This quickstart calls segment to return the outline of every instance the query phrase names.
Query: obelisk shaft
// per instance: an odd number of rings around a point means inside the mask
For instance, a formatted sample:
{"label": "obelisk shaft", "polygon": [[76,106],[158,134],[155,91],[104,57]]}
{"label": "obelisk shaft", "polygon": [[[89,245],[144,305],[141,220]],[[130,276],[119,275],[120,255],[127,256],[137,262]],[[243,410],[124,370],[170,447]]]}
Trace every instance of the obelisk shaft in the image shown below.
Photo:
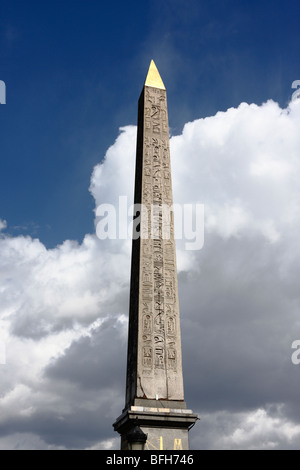
{"label": "obelisk shaft", "polygon": [[155,65],[152,60],[139,103],[135,187],[135,208],[137,218],[134,222],[134,227],[140,227],[139,233],[134,229],[132,252],[128,347],[127,366],[126,403],[122,413],[113,424],[114,428],[121,436],[121,449],[132,449],[131,441],[138,427],[148,436],[144,446],[145,450],[189,450],[189,430],[199,418],[186,405],[184,399],[182,369],[181,342],[174,229],[173,207],[166,90]]}
{"label": "obelisk shaft", "polygon": [[179,311],[173,213],[172,208],[173,202],[169,142],[169,132],[166,91],[154,63],[151,63],[147,78],[139,100],[135,190],[135,204],[141,204],[140,237],[133,240],[132,251],[128,350],[127,369],[126,407],[133,405],[140,399],[153,400],[184,401],[182,369],[180,324]]}

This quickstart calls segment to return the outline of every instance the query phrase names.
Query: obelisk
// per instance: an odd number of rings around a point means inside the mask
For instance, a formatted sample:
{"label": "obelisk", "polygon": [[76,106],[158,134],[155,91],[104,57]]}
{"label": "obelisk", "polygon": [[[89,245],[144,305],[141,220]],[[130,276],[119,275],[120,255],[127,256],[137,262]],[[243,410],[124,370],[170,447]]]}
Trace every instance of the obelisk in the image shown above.
{"label": "obelisk", "polygon": [[138,110],[138,126],[136,160],[135,193],[134,201],[139,219],[140,233],[133,237],[132,252],[127,367],[126,402],[122,415],[114,422],[114,427],[121,435],[121,449],[127,449],[126,436],[136,424],[136,419],[143,432],[148,435],[145,449],[188,449],[188,430],[198,418],[192,411],[187,409],[184,397],[182,366],[181,341],[174,228],[172,184],[169,143],[169,132],[166,89],[155,65],[152,59],[139,101]]}

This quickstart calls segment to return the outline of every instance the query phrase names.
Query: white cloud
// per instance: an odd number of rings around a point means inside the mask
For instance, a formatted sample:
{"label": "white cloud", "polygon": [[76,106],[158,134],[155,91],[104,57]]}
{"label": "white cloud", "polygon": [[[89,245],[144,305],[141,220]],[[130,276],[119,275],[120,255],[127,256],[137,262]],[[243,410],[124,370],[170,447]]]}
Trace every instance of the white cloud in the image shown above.
{"label": "white cloud", "polygon": [[[263,450],[286,449],[298,449],[300,437],[300,425],[293,422],[285,417],[282,411],[283,406],[279,406],[274,409],[266,408],[268,409],[259,408],[249,412],[232,413],[224,412],[217,412],[203,415],[203,425],[205,432],[209,435],[206,446],[211,449],[228,450]],[[201,440],[197,440],[197,436],[193,436],[194,444],[201,449]]]}
{"label": "white cloud", "polygon": [[7,226],[7,222],[5,220],[1,220],[0,218],[0,232],[6,228]]}
{"label": "white cloud", "polygon": [[15,450],[65,450],[66,448],[62,446],[53,446],[48,444],[41,439],[36,435],[32,433],[14,433],[14,434],[0,438],[0,450],[8,450],[6,449]]}
{"label": "white cloud", "polygon": [[136,126],[127,126],[120,129],[120,134],[113,145],[107,151],[104,163],[97,165],[94,169],[91,180],[90,190],[95,200],[96,206],[104,203],[108,203],[117,205],[120,195],[126,195],[129,199],[129,204],[133,204],[134,182],[135,152],[136,148]]}
{"label": "white cloud", "polygon": [[242,422],[239,427],[235,429],[231,435],[224,439],[224,444],[234,448],[238,447],[249,448],[249,446],[259,449],[268,449],[276,448],[280,442],[285,441],[289,442],[295,440],[299,441],[300,435],[300,426],[279,417],[275,417],[269,416],[266,410],[262,409],[258,409],[253,412],[243,416]]}
{"label": "white cloud", "polygon": [[[236,109],[230,109],[225,113],[219,113],[214,117],[203,119],[186,124],[181,135],[173,138],[171,144],[173,159],[175,200],[186,202],[198,200],[205,204],[208,218],[206,227],[209,231],[213,228],[224,236],[240,234],[250,230],[255,230],[272,239],[279,237],[289,220],[294,226],[296,215],[299,215],[299,195],[297,185],[297,175],[299,175],[299,160],[300,138],[298,130],[300,107],[298,102],[291,103],[290,113],[284,112],[275,102],[269,101],[261,106],[242,104]],[[266,227],[272,227],[271,238],[270,231]]]}
{"label": "white cloud", "polygon": [[[270,100],[261,106],[243,103],[237,108],[186,124],[181,135],[171,138],[174,203],[203,203],[205,207],[205,241],[202,251],[185,251],[183,242],[177,242],[186,389],[188,404],[199,410],[210,424],[209,441],[203,442],[200,438],[203,419],[194,431],[193,444],[212,448],[215,442],[231,448],[251,448],[260,444],[269,448],[289,445],[298,439],[300,416],[297,393],[299,386],[298,369],[290,363],[291,344],[300,334],[298,321],[300,302],[298,282],[299,277],[300,165],[300,105],[293,101],[287,111]],[[1,387],[0,447],[41,448],[63,447],[108,448],[117,442],[110,426],[123,406],[126,348],[126,330],[130,269],[130,240],[98,240],[96,235],[86,235],[82,243],[67,241],[50,251],[38,240],[23,236],[11,237],[2,233],[0,240],[0,327],[1,341],[6,344],[7,365],[0,365]],[[92,174],[90,190],[97,206],[103,203],[117,204],[120,195],[127,195],[129,205],[133,199],[136,134],[135,126],[126,126],[108,151],[104,162],[96,166]],[[217,423],[224,415],[230,426],[222,438]],[[265,407],[265,403],[285,405],[276,417]],[[288,415],[292,409],[296,417],[294,425]],[[6,222],[0,220],[0,230],[6,229]]]}
{"label": "white cloud", "polygon": [[86,324],[106,314],[109,310],[107,303],[111,304],[121,291],[123,284],[127,282],[128,273],[123,263],[119,264],[123,254],[104,252],[96,236],[87,235],[81,245],[67,240],[63,245],[48,251],[41,242],[27,237],[7,237],[0,240],[1,255],[0,266],[1,272],[0,276],[2,295],[2,319],[9,320],[12,331],[19,336],[32,337],[38,337],[72,325],[78,321]]}

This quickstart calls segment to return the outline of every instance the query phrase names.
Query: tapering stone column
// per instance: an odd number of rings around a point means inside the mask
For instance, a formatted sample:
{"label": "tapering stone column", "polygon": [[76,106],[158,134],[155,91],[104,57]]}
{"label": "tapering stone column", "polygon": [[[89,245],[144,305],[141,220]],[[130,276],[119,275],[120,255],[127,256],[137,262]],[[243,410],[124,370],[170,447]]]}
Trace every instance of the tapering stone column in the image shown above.
{"label": "tapering stone column", "polygon": [[133,238],[132,251],[128,347],[127,367],[126,404],[122,414],[114,424],[114,428],[121,434],[121,448],[127,448],[126,437],[137,417],[140,428],[148,435],[145,449],[188,449],[188,428],[193,425],[198,418],[191,410],[187,410],[184,400],[181,347],[181,342],[174,229],[172,184],[170,158],[168,116],[166,90],[155,64],[152,60],[139,102],[135,189],[135,203],[140,211],[140,236]]}

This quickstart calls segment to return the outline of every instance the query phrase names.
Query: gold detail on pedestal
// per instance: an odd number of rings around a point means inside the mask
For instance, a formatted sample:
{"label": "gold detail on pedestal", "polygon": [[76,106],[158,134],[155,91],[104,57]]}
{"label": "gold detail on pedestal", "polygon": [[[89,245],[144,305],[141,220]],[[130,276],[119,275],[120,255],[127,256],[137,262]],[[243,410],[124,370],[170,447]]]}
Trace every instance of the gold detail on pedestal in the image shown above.
{"label": "gold detail on pedestal", "polygon": [[174,442],[174,450],[183,450],[182,443],[182,439],[176,439],[175,437]]}

